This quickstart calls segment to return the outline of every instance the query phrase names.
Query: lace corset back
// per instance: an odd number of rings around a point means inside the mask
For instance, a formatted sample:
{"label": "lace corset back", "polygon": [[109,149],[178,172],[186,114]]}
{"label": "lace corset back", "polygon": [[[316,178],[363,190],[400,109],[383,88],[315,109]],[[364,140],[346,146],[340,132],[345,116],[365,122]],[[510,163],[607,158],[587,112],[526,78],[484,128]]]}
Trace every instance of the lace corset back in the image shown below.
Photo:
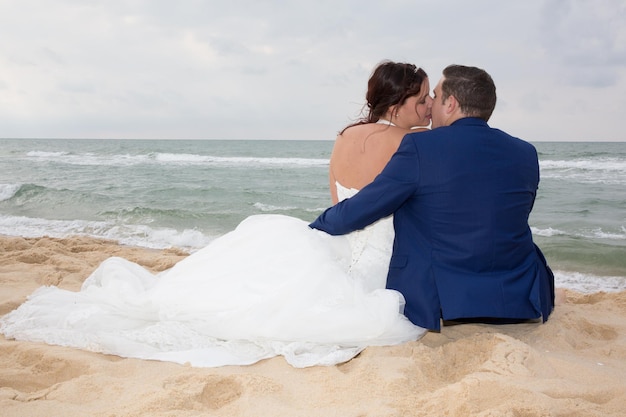
{"label": "lace corset back", "polygon": [[[350,274],[353,278],[362,282],[366,290],[370,291],[379,288],[385,288],[387,273],[393,245],[394,234],[393,223],[393,215],[378,221],[366,227],[365,229],[354,232],[346,236],[350,242],[352,258],[350,269]],[[359,191],[353,188],[347,188],[336,182],[336,188],[339,201],[352,197]]]}

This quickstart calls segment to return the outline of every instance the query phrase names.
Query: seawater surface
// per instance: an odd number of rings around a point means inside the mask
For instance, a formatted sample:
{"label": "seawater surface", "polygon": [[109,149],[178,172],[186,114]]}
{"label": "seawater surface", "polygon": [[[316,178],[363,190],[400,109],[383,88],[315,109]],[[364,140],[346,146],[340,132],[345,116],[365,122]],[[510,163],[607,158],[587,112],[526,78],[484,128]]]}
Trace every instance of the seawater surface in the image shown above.
{"label": "seawater surface", "polygon": [[[263,213],[279,213],[312,220],[331,204],[328,189],[328,163],[333,141],[183,140],[82,140],[48,139],[0,139],[0,234],[26,237],[84,235],[114,239],[123,244],[157,248],[174,246],[194,251],[232,229],[248,215]],[[558,285],[584,291],[626,289],[626,142],[540,142],[534,144],[538,150],[541,170],[540,188],[530,222],[536,242],[542,249],[556,273]]]}

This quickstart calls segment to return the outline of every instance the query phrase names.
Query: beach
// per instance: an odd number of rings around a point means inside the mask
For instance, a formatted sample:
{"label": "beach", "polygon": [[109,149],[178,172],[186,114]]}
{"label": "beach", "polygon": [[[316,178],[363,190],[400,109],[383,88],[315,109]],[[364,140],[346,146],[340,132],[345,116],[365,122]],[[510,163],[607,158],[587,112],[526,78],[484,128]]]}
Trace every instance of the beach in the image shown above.
{"label": "beach", "polygon": [[[218,368],[197,368],[173,363],[123,358],[59,346],[9,340],[0,335],[0,408],[2,417],[82,416],[465,416],[623,416],[626,406],[626,292],[600,292],[585,294],[562,289],[555,311],[546,324],[487,325],[469,324],[443,327],[440,333],[431,332],[418,341],[394,346],[368,348],[351,361],[337,366],[296,369],[287,364],[280,356],[248,366],[230,366]],[[188,254],[178,249],[152,249],[119,245],[116,241],[84,237],[53,238],[47,237],[29,238],[6,236],[0,238],[0,316],[18,307],[37,288],[43,285],[55,285],[76,292],[97,265],[109,256],[120,256],[138,263],[155,272],[166,270]]]}

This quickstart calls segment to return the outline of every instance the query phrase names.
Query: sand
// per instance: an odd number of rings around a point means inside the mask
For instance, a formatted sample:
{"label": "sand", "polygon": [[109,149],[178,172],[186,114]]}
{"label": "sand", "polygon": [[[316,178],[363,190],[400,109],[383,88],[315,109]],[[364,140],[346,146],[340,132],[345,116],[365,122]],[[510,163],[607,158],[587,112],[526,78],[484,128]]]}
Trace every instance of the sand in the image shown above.
{"label": "sand", "polygon": [[[350,362],[338,366],[295,369],[278,356],[250,366],[231,366],[219,368],[196,368],[172,363],[128,359],[57,346],[8,340],[0,335],[0,416],[52,417],[177,416],[324,416],[495,416],[626,416],[626,292],[586,294],[563,291],[561,301],[546,324],[491,325],[471,324],[444,327],[440,333],[431,332],[419,341],[396,346],[368,348]],[[0,315],[4,315],[22,303],[31,292],[41,285],[54,285],[77,291],[82,282],[101,261],[112,255],[121,256],[141,264],[156,272],[169,268],[187,254],[177,250],[159,251],[121,246],[113,242],[80,237],[64,239],[0,237]]]}

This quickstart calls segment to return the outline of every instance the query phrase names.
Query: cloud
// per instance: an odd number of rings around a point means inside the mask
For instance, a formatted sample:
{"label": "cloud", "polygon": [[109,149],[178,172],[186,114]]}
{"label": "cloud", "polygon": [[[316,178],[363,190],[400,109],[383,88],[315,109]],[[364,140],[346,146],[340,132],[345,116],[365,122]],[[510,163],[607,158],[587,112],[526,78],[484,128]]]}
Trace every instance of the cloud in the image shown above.
{"label": "cloud", "polygon": [[[445,4],[404,0],[391,0],[382,4],[354,0],[336,1],[235,0],[219,3],[196,0],[184,0],[174,3],[161,0],[106,1],[70,0],[25,0],[18,2],[3,2],[0,25],[0,137],[107,137],[333,139],[336,132],[360,114],[367,80],[374,66],[383,59],[412,62],[426,69],[434,86],[446,64],[457,63],[480,66],[491,72],[498,86],[499,100],[493,122],[534,139],[551,130],[550,138],[588,138],[593,127],[599,137],[615,136],[620,105],[623,110],[626,35],[623,0],[502,2],[494,0],[451,0]],[[589,127],[572,127],[582,116],[594,121]],[[603,111],[593,104],[602,100],[607,103]]]}
{"label": "cloud", "polygon": [[584,85],[597,88],[604,88],[616,85],[621,78],[626,60],[626,1],[600,0],[591,3],[580,0],[559,0],[545,3],[542,26],[542,41],[548,56],[557,61],[568,85]]}

